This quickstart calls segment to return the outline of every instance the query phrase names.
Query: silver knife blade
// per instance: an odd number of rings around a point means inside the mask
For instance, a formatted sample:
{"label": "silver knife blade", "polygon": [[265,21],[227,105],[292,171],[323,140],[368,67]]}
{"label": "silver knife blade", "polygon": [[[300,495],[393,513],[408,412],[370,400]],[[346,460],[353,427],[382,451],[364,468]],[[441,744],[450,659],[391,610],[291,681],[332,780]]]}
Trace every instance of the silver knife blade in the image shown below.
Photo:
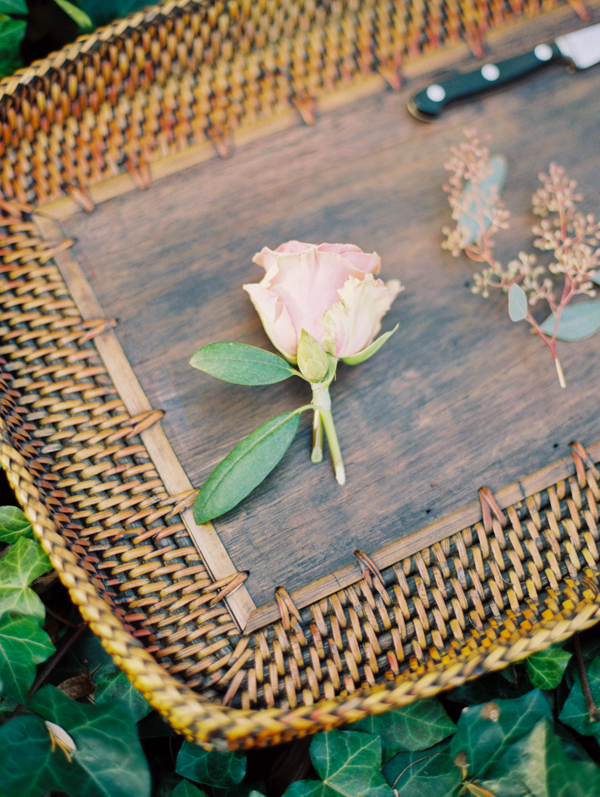
{"label": "silver knife blade", "polygon": [[600,62],[600,24],[596,24],[591,26],[557,38],[555,43],[564,57],[572,61],[575,66],[579,69],[585,69]]}

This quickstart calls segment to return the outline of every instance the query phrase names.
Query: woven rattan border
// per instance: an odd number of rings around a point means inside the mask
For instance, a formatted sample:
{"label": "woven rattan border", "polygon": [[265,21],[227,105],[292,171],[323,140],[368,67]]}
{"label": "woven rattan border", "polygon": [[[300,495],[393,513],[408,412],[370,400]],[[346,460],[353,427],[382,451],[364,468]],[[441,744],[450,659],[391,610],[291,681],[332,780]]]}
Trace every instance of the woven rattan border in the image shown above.
{"label": "woven rattan border", "polygon": [[294,104],[307,121],[318,96],[377,69],[396,85],[402,58],[465,36],[475,46],[488,26],[540,9],[534,4],[400,6],[391,2],[266,2],[252,3],[171,2],[104,29],[4,83],[0,104],[3,136],[0,148],[1,230],[0,356],[3,360],[0,400],[1,464],[63,582],[104,646],[147,698],[186,738],[217,747],[242,747],[279,742],[406,703],[503,666],[593,623],[599,611],[597,555],[600,447],[572,444],[572,458],[558,464],[554,481],[501,507],[488,490],[480,491],[481,521],[379,568],[367,554],[357,551],[356,578],[324,599],[299,610],[284,589],[277,592],[278,619],[263,629],[242,636],[224,601],[243,583],[243,573],[214,581],[181,520],[190,496],[169,494],[146,449],[144,437],[161,414],[148,410],[133,415],[125,409],[93,342],[113,326],[111,319],[83,319],[53,259],[71,242],[41,240],[33,216],[42,204],[67,195],[91,211],[94,187],[127,172],[139,187],[147,187],[152,163],[208,138],[226,155],[229,136],[238,125]]}

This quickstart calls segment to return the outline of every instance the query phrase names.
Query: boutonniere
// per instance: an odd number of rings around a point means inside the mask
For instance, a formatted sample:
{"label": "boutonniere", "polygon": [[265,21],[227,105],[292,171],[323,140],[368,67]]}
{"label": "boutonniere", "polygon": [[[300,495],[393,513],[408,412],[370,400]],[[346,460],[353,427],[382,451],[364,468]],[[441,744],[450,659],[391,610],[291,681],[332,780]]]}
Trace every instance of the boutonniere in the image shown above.
{"label": "boutonniere", "polygon": [[402,288],[398,280],[383,281],[377,277],[381,266],[378,254],[364,252],[355,245],[328,244],[314,245],[291,240],[274,250],[264,247],[252,260],[266,271],[261,281],[243,286],[255,307],[270,340],[283,357],[256,347],[234,342],[213,343],[199,349],[190,360],[191,365],[219,379],[240,385],[268,385],[296,376],[308,382],[312,391],[311,402],[268,421],[239,443],[213,471],[201,489],[194,504],[194,519],[201,524],[228,512],[251,492],[278,464],[295,436],[302,411],[313,413],[313,441],[310,461],[317,463],[323,460],[324,438],[328,443],[337,482],[343,486],[346,479],[344,465],[331,408],[330,388],[340,361],[348,365],[358,365],[373,356],[393,334],[397,327],[378,337],[383,317]]}

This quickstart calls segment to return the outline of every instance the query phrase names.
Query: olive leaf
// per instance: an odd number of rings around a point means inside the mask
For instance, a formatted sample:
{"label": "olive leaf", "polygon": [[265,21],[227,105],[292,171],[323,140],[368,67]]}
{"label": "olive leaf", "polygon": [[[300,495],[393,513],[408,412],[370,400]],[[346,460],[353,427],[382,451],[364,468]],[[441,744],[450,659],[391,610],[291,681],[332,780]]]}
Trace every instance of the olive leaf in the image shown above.
{"label": "olive leaf", "polygon": [[433,698],[418,701],[404,708],[394,709],[360,720],[351,726],[352,730],[361,731],[381,737],[384,762],[400,751],[419,751],[431,747],[454,733],[456,727],[438,700]]}
{"label": "olive leaf", "polygon": [[52,569],[50,561],[38,542],[22,537],[12,546],[0,562],[0,615],[10,612],[29,615],[42,622],[45,616],[45,609],[40,597],[28,586],[36,578]]}
{"label": "olive leaf", "polygon": [[32,537],[32,528],[31,524],[27,519],[22,510],[14,506],[2,506],[0,509],[0,541],[11,544],[17,541],[22,536]]}
{"label": "olive leaf", "polygon": [[508,293],[508,310],[510,318],[513,322],[517,322],[526,318],[528,313],[528,306],[526,293],[517,283],[513,283],[510,287]]}
{"label": "olive leaf", "polygon": [[55,652],[55,648],[47,634],[42,630],[34,617],[19,615],[3,615],[0,619],[0,693],[22,703],[26,700],[28,692],[34,682],[36,673],[36,665],[46,660]]}
{"label": "olive leaf", "polygon": [[387,785],[381,771],[381,741],[378,737],[360,732],[332,730],[326,733],[319,733],[312,739],[310,747],[310,756],[314,767],[321,781],[296,781],[287,788],[284,797],[348,797],[352,795],[361,795],[361,797],[393,797],[392,789]]}
{"label": "olive leaf", "polygon": [[[600,330],[600,301],[585,301],[573,305],[569,304],[563,308],[556,333],[557,339],[570,342],[583,339],[594,334]],[[540,326],[541,330],[546,334],[550,336],[554,335],[555,317],[552,313]]]}
{"label": "olive leaf", "polygon": [[558,646],[552,646],[544,650],[529,656],[525,661],[526,669],[532,684],[537,688],[547,690],[556,688],[562,679],[565,670],[572,655]]}
{"label": "olive leaf", "polygon": [[[479,194],[489,203],[493,190],[498,197],[506,181],[507,163],[505,156],[497,155],[490,158],[488,163],[491,168],[491,173],[479,183],[478,188]],[[478,218],[476,201],[472,199],[468,211],[461,215],[456,223],[466,237],[467,245],[476,242],[481,233],[480,223]],[[469,181],[465,186],[461,199],[461,205],[465,207],[465,202],[473,192],[473,184]],[[490,229],[492,221],[489,214],[483,213],[483,219],[486,229]]]}
{"label": "olive leaf", "polygon": [[220,788],[226,788],[240,784],[246,773],[246,758],[242,753],[236,752],[207,751],[189,742],[184,742],[179,751],[176,762],[176,772],[184,777],[196,782]]}
{"label": "olive leaf", "polygon": [[258,428],[236,446],[213,471],[201,489],[194,503],[193,512],[196,523],[204,523],[223,514],[233,508],[267,477],[279,462],[292,442],[299,424],[299,410],[276,417]]}
{"label": "olive leaf", "polygon": [[89,15],[72,3],[67,0],[54,0],[57,5],[75,22],[82,31],[88,32],[94,30],[95,26]]}
{"label": "olive leaf", "polygon": [[200,348],[193,356],[190,361],[190,365],[219,379],[236,384],[254,386],[272,384],[282,381],[297,373],[287,361],[278,355],[250,345],[231,342],[218,342]]}
{"label": "olive leaf", "polygon": [[396,324],[396,326],[391,330],[385,333],[375,340],[364,350],[348,357],[341,358],[344,363],[348,365],[356,365],[365,361],[374,355],[387,341],[395,332],[398,328],[400,324]]}

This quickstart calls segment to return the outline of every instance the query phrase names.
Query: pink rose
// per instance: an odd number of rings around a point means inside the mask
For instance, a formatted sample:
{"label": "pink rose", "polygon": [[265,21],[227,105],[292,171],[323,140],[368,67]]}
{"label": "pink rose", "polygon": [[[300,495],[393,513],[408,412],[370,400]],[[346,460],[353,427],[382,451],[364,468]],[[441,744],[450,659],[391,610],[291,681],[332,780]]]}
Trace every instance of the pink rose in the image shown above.
{"label": "pink rose", "polygon": [[309,333],[334,357],[341,359],[357,354],[369,346],[381,327],[381,320],[402,287],[397,279],[386,283],[374,277],[380,270],[380,257],[375,253],[364,253],[359,247],[346,244],[322,244],[318,246],[292,240],[278,247],[275,251],[265,248],[252,259],[267,272],[260,283],[244,285],[260,317],[267,334],[276,348],[292,363],[296,363],[298,344],[302,329]]}

